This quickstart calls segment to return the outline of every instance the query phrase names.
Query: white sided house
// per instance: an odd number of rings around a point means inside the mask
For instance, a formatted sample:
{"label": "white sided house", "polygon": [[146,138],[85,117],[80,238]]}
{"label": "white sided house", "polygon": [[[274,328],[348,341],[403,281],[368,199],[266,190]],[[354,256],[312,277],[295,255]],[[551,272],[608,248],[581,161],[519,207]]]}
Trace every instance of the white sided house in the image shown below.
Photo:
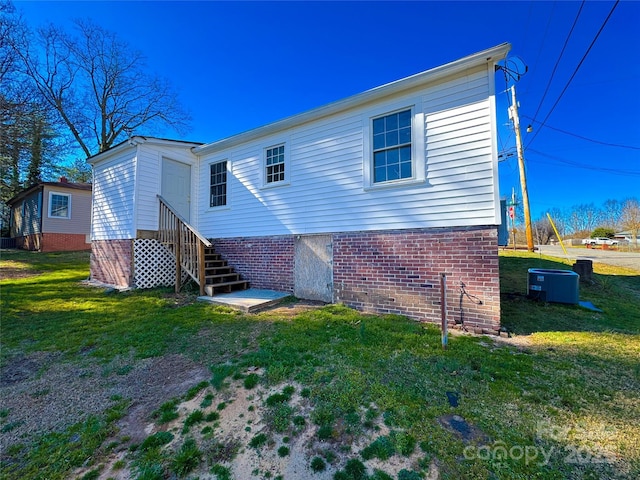
{"label": "white sided house", "polygon": [[207,294],[248,286],[288,292],[300,298],[342,303],[369,312],[402,314],[423,321],[440,321],[441,273],[446,275],[448,320],[474,330],[494,332],[500,328],[497,227],[501,222],[498,176],[495,100],[495,65],[507,55],[510,45],[503,44],[468,57],[265,126],[208,144],[190,143],[137,136],[89,159],[94,172],[91,279],[120,286],[149,287],[177,283],[191,276]]}

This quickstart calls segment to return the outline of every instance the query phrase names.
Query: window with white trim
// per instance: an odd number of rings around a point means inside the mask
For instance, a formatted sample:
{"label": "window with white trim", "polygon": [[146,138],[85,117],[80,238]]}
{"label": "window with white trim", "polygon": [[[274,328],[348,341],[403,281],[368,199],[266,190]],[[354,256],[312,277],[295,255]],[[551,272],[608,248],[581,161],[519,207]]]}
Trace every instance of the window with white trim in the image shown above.
{"label": "window with white trim", "polygon": [[49,195],[49,201],[48,216],[51,218],[70,218],[71,206],[71,194],[66,194],[50,192]]}
{"label": "window with white trim", "polygon": [[279,145],[277,146],[270,147],[265,150],[265,184],[267,185],[279,182],[284,182],[285,178],[285,145]]}
{"label": "window with white trim", "polygon": [[414,178],[412,151],[412,115],[411,108],[372,119],[373,184],[376,184]]}
{"label": "window with white trim", "polygon": [[218,207],[227,205],[227,160],[219,162],[210,165],[210,207]]}

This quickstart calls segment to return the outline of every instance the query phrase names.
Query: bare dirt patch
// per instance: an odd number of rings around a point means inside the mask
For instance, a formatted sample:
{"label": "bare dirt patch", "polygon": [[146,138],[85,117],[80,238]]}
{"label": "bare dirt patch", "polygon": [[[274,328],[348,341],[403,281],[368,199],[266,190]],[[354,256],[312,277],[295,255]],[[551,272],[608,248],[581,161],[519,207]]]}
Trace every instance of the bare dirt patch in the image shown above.
{"label": "bare dirt patch", "polygon": [[169,308],[177,308],[194,303],[197,299],[197,295],[195,293],[191,293],[182,291],[174,294],[174,292],[164,294],[162,297],[166,299]]}
{"label": "bare dirt patch", "polygon": [[295,317],[298,315],[307,311],[318,309],[326,305],[324,302],[307,300],[300,300],[290,303],[280,304],[272,308],[264,310],[269,312],[269,315],[277,315],[278,317],[290,319]]}
{"label": "bare dirt patch", "polygon": [[131,399],[131,405],[126,416],[119,421],[120,435],[130,437],[132,442],[145,438],[144,427],[148,423],[151,413],[167,400],[181,395],[192,386],[210,377],[208,370],[181,355],[169,355],[141,360],[119,357],[105,365],[88,358],[83,365],[56,361],[58,354],[46,352],[37,352],[27,355],[17,355],[8,359],[0,371],[0,408],[7,413],[3,420],[4,427],[0,435],[0,450],[19,442],[24,442],[43,432],[60,431],[93,415],[100,415],[115,403],[116,398]]}
{"label": "bare dirt patch", "polygon": [[[175,438],[162,449],[169,455],[179,449],[187,438],[195,439],[203,456],[200,466],[189,473],[189,478],[212,479],[218,478],[210,472],[214,464],[227,468],[233,479],[269,478],[330,480],[341,469],[349,458],[358,458],[362,449],[381,436],[389,434],[389,428],[379,420],[374,427],[354,437],[334,434],[331,438],[321,440],[318,436],[318,426],[311,422],[313,407],[312,402],[301,394],[303,387],[295,382],[269,387],[260,384],[252,389],[245,388],[242,380],[229,381],[219,392],[210,386],[203,389],[192,399],[181,403],[177,406],[178,418],[166,424],[157,424],[149,420],[138,423],[138,430],[148,437],[162,431],[171,432]],[[135,455],[121,449],[113,452],[101,461],[100,479],[128,480],[136,477]],[[292,415],[306,420],[284,430],[274,428],[273,410],[268,405],[267,399],[284,391],[285,387],[294,387],[294,392],[286,403],[292,410]],[[417,449],[410,457],[395,455],[384,461],[374,458],[365,462],[370,472],[374,469],[381,469],[395,476],[401,469],[416,469],[420,454]],[[215,420],[199,422],[185,429],[185,421],[197,410],[202,411],[204,417],[217,413]],[[310,467],[311,461],[316,455],[326,459],[326,470],[315,472]],[[427,474],[429,479],[439,478],[435,463]],[[90,470],[86,468],[76,472],[74,478],[80,479]],[[252,370],[245,373],[264,373],[259,370]],[[263,441],[255,442],[262,435]]]}
{"label": "bare dirt patch", "polygon": [[138,366],[117,385],[113,391],[125,398],[131,398],[132,404],[127,415],[118,422],[121,437],[129,437],[135,443],[146,439],[145,428],[148,424],[152,413],[163,403],[173,398],[181,396],[191,387],[209,378],[209,370],[183,356],[174,354],[151,359]]}
{"label": "bare dirt patch", "polygon": [[10,359],[6,365],[0,369],[0,387],[8,386],[28,380],[36,378],[39,371],[55,359],[57,355],[49,352],[38,352],[29,356],[21,354],[17,355]]}

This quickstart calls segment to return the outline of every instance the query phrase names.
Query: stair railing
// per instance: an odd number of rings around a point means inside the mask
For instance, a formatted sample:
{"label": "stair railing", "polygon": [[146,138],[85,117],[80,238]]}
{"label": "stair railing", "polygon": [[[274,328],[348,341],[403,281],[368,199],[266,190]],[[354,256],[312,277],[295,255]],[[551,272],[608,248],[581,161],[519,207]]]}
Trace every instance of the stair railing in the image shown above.
{"label": "stair railing", "polygon": [[159,216],[159,241],[169,249],[176,259],[176,277],[175,290],[178,294],[182,284],[182,274],[183,270],[200,286],[200,296],[205,294],[205,247],[212,247],[212,244],[175,211],[162,196],[158,195],[160,205]]}

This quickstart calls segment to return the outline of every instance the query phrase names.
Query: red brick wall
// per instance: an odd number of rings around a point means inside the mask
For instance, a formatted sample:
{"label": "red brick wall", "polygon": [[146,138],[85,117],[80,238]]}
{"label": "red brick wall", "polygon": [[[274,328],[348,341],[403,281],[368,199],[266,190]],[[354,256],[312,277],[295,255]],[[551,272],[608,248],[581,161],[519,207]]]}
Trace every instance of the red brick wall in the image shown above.
{"label": "red brick wall", "polygon": [[16,247],[27,250],[47,252],[70,251],[91,250],[91,244],[86,242],[86,234],[81,234],[44,233],[42,234],[33,234],[16,238]]}
{"label": "red brick wall", "polygon": [[92,248],[90,264],[90,275],[92,280],[112,285],[123,286],[132,286],[133,248],[133,240],[99,240],[92,242]]}
{"label": "red brick wall", "polygon": [[86,242],[87,234],[75,234],[53,233],[42,233],[42,251],[45,252],[67,251],[90,250],[91,248],[91,244]]}
{"label": "red brick wall", "polygon": [[260,237],[221,239],[213,240],[215,250],[245,279],[249,281],[252,288],[272,289],[290,293],[294,292],[294,236],[275,236],[271,237]]}
{"label": "red brick wall", "polygon": [[500,310],[497,229],[493,227],[430,229],[426,230],[346,233],[334,235],[333,249],[334,271],[334,300],[367,312],[402,314],[421,321],[440,322],[440,273],[447,274],[447,315],[449,323],[461,325],[472,331],[496,332],[500,326]]}
{"label": "red brick wall", "polygon": [[[500,326],[500,307],[497,232],[497,227],[460,228],[341,233],[333,234],[333,266],[334,300],[366,312],[401,314],[420,321],[440,323],[440,273],[447,274],[447,315],[449,323],[473,331],[496,332]],[[295,244],[293,235],[272,237],[218,239],[213,242],[216,250],[254,287],[294,292],[294,252]]]}

